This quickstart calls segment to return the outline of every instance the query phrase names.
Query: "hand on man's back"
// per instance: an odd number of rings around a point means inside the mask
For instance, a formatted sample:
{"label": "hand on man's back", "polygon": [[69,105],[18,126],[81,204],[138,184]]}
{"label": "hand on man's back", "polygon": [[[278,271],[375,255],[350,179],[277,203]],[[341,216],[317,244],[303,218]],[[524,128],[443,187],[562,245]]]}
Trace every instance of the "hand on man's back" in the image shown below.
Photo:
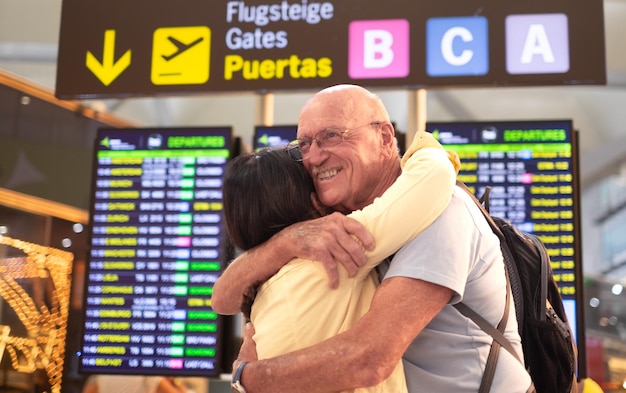
{"label": "hand on man's back", "polygon": [[284,239],[295,248],[294,253],[299,257],[321,262],[328,274],[330,287],[335,288],[338,284],[339,277],[337,268],[338,264],[342,264],[350,276],[354,276],[360,267],[366,263],[365,250],[372,250],[375,245],[374,239],[364,226],[357,221],[339,213],[332,214],[313,220],[309,220],[294,224],[279,233],[278,236],[286,237]]}

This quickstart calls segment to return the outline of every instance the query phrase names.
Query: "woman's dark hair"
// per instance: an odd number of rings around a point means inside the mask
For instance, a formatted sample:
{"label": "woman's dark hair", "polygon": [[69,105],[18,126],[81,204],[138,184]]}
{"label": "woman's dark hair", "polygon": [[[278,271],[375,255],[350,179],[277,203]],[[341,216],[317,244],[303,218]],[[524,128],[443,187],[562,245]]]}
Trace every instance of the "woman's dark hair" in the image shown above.
{"label": "woman's dark hair", "polygon": [[319,216],[311,200],[311,194],[315,191],[312,179],[301,163],[293,161],[285,149],[265,149],[260,151],[237,156],[229,162],[225,174],[223,188],[223,209],[226,227],[231,240],[235,246],[243,250],[249,249],[267,240],[282,229],[294,223]]}

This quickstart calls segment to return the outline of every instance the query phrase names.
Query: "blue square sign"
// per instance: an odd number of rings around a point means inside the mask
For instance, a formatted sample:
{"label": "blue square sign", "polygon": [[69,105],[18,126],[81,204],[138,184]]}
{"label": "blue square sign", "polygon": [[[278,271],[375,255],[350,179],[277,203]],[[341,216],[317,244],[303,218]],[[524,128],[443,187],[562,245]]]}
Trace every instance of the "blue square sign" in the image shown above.
{"label": "blue square sign", "polygon": [[471,17],[459,17],[431,18],[427,20],[426,31],[426,73],[432,77],[455,76],[477,76],[486,75],[489,70],[488,37],[488,23],[486,18],[481,16],[473,16]]}

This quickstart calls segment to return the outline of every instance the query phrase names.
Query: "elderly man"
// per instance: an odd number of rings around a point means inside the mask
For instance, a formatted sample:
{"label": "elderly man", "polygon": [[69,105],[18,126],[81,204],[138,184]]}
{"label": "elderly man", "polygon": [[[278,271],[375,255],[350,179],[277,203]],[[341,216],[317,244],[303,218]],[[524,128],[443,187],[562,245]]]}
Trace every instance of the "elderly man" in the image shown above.
{"label": "elderly man", "polygon": [[[245,342],[235,363],[235,389],[249,393],[270,392],[319,392],[348,390],[377,384],[390,374],[398,360],[402,357],[409,392],[478,392],[492,339],[451,305],[462,301],[496,325],[504,312],[506,285],[503,263],[498,241],[472,200],[460,189],[456,189],[448,206],[430,227],[399,250],[390,263],[381,265],[385,278],[376,291],[369,311],[349,330],[311,347],[273,358],[256,361],[253,343],[249,340]],[[319,199],[325,205],[343,214],[363,208],[389,188],[401,173],[398,153],[393,142],[394,130],[388,122],[382,127],[360,127],[388,114],[379,98],[366,89],[352,85],[339,85],[320,91],[305,104],[298,123],[298,138],[304,165],[312,176]],[[217,283],[213,303],[216,312],[235,313],[245,288],[270,276],[295,255],[325,263],[333,282],[337,276],[333,269],[336,260],[353,273],[364,260],[362,248],[370,248],[373,242],[364,229],[346,217],[334,215],[297,224],[284,230],[262,245],[244,254]],[[491,392],[526,392],[531,384],[530,377],[518,360],[506,351],[500,351]],[[341,143],[327,147],[317,139],[320,131],[330,127],[348,130]],[[523,358],[514,310],[511,306],[505,334]],[[246,334],[251,334],[253,327],[247,326]]]}

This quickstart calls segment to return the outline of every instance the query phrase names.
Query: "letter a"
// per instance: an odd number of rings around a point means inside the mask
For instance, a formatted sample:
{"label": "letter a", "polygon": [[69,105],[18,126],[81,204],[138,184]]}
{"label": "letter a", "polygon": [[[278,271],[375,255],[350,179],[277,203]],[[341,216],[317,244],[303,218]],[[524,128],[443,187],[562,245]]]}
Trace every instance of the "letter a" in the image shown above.
{"label": "letter a", "polygon": [[555,61],[554,55],[547,36],[544,26],[541,24],[533,24],[530,25],[522,53],[521,60],[520,58],[521,63],[527,64],[531,63],[534,55],[542,55],[543,59],[545,63],[554,63]]}

